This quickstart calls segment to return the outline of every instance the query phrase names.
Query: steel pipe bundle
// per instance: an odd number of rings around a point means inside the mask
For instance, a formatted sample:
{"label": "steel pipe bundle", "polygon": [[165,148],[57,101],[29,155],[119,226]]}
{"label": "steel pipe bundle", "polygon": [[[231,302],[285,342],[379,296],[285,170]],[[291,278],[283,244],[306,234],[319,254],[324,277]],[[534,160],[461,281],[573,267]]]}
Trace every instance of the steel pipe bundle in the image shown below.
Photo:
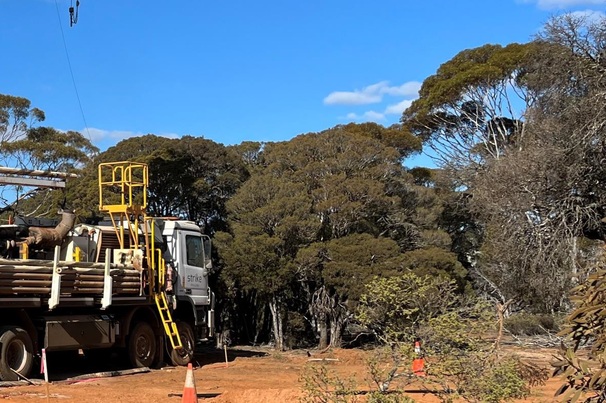
{"label": "steel pipe bundle", "polygon": [[[14,260],[0,259],[0,295],[15,294],[50,294],[53,272],[53,262],[40,260]],[[81,262],[59,262],[57,272],[61,278],[61,286],[60,291],[61,295],[95,294],[102,295],[104,284],[105,265],[101,263]],[[110,275],[113,281],[112,290],[114,295],[122,294],[139,294],[141,290],[141,273],[134,269],[113,264],[110,267]]]}

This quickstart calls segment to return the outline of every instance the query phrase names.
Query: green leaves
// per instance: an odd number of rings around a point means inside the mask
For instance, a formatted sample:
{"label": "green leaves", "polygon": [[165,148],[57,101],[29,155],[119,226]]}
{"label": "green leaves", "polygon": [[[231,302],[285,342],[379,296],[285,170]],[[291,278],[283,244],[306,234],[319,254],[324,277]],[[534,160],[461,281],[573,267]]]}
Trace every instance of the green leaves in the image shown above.
{"label": "green leaves", "polygon": [[43,121],[45,118],[44,112],[37,108],[30,108],[31,104],[29,100],[22,97],[0,94],[0,145],[4,146],[7,143],[16,140],[20,137],[24,136],[28,129],[35,123]]}
{"label": "green leaves", "polygon": [[[245,159],[252,175],[228,203],[230,235],[220,236],[230,242],[218,242],[225,264],[224,275],[234,287],[258,291],[265,299],[275,292],[307,300],[298,308],[302,314],[310,310],[320,327],[330,324],[335,343],[340,343],[340,332],[346,320],[354,310],[364,286],[374,276],[391,276],[402,269],[402,251],[417,247],[410,239],[427,237],[425,244],[449,247],[448,235],[436,229],[442,203],[433,189],[415,184],[401,164],[402,158],[419,150],[421,143],[400,126],[387,128],[373,123],[338,126],[321,132],[301,135],[287,142],[260,145],[248,143],[232,148]],[[421,206],[426,200],[430,206]]]}
{"label": "green leaves", "polygon": [[453,282],[443,277],[418,276],[410,272],[406,272],[400,275],[385,278],[376,277],[366,285],[365,291],[361,297],[357,318],[364,325],[383,335],[390,340],[412,340],[422,323],[426,323],[433,318],[446,313],[457,298],[454,292],[456,287]]}
{"label": "green leaves", "polygon": [[534,45],[513,43],[505,46],[487,44],[477,48],[464,50],[459,53],[449,61],[441,65],[435,75],[431,76],[425,80],[419,93],[420,96],[405,113],[405,117],[418,113],[422,115],[432,112],[446,105],[451,105],[466,99],[468,95],[473,95],[474,90],[486,89],[490,87],[500,87],[503,83],[515,78],[515,72],[524,68],[525,64],[529,62],[531,55],[534,50]]}
{"label": "green leaves", "polygon": [[491,342],[484,336],[494,330],[494,311],[487,303],[456,294],[454,282],[440,276],[420,276],[408,272],[389,278],[375,278],[367,286],[361,300],[356,319],[362,324],[373,330],[385,347],[378,350],[378,364],[374,361],[369,364],[370,375],[378,386],[392,383],[389,387],[394,389],[406,383],[406,379],[395,378],[392,374],[409,375],[411,361],[418,357],[412,348],[414,340],[418,337],[422,340],[423,355],[427,358],[425,362],[428,377],[415,379],[433,390],[442,390],[447,399],[460,398],[466,401],[499,402],[528,396],[531,384],[544,382],[547,376],[545,371],[522,363],[518,357],[496,354]]}
{"label": "green leaves", "polygon": [[102,153],[95,160],[95,164],[88,167],[74,192],[77,200],[83,210],[96,211],[97,195],[96,176],[97,178],[96,164],[102,162],[130,160],[147,163],[149,167],[149,177],[148,214],[165,217],[172,216],[194,221],[201,225],[208,234],[227,229],[227,217],[226,204],[228,200],[248,177],[248,173],[243,162],[236,153],[222,145],[206,139],[187,136],[175,140],[149,134],[144,136],[126,139]]}
{"label": "green leaves", "polygon": [[[603,355],[606,350],[606,299],[606,285],[604,281],[606,270],[600,268],[589,277],[586,283],[576,288],[573,297],[576,302],[576,308],[568,317],[566,326],[559,335],[566,336],[572,343],[572,347],[563,345],[556,360],[552,363],[556,375],[562,374],[565,378],[565,382],[556,393],[563,401],[577,401],[584,395],[584,401],[591,401],[592,396],[601,400],[606,397],[606,362]],[[585,342],[590,342],[590,347],[587,357],[580,358],[577,354],[579,347]]]}
{"label": "green leaves", "polygon": [[91,158],[95,157],[99,150],[86,138],[82,134],[73,131],[63,132],[47,127],[30,128],[23,138],[4,144],[3,152],[13,155],[25,168],[58,171],[67,171],[84,166]]}
{"label": "green leaves", "polygon": [[401,120],[403,129],[410,132],[433,150],[442,165],[454,168],[459,179],[468,186],[475,172],[490,161],[501,157],[510,148],[518,144],[523,131],[524,110],[532,103],[533,95],[523,78],[533,64],[538,44],[514,44],[504,46],[488,44],[477,48],[464,50],[447,62],[441,65],[435,74],[425,79],[419,93],[419,97],[403,114]]}

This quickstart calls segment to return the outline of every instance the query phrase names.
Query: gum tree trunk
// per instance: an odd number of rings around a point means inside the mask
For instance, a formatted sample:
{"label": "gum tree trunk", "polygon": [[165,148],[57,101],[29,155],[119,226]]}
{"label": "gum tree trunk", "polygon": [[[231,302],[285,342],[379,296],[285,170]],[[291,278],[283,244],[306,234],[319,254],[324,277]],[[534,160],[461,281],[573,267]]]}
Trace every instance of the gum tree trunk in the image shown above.
{"label": "gum tree trunk", "polygon": [[275,295],[270,299],[269,306],[272,316],[272,328],[275,340],[275,348],[280,351],[284,351],[284,343],[283,320],[282,322],[283,314],[283,306]]}

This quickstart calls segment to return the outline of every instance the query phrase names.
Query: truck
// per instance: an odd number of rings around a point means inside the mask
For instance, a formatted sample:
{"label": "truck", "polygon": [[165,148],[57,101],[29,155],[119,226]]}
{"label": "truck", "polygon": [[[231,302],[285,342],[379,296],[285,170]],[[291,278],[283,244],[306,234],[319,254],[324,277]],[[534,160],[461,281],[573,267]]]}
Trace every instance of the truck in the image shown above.
{"label": "truck", "polygon": [[[93,223],[75,223],[75,213],[64,209],[59,222],[54,227],[40,219],[16,217],[0,227],[0,380],[11,381],[29,377],[37,361],[42,358],[44,352],[77,350],[86,355],[107,354],[109,350],[123,354],[133,367],[152,367],[166,361],[174,365],[187,365],[192,358],[196,344],[214,335],[214,295],[209,286],[209,274],[212,270],[210,238],[194,222],[168,217],[151,217],[147,215],[149,174],[147,164],[129,161],[98,164],[99,209],[106,220]],[[61,187],[60,175],[32,171],[27,174],[45,177],[29,181],[42,186],[43,179],[50,179],[53,187]],[[7,183],[17,183],[13,175],[7,173]]]}

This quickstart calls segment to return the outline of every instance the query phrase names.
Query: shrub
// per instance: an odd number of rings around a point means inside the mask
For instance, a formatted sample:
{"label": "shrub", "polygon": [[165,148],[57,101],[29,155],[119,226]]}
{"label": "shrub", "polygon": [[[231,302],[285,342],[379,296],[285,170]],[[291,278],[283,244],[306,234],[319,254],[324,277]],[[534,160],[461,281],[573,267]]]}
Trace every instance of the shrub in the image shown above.
{"label": "shrub", "polygon": [[514,357],[509,357],[501,361],[494,363],[492,368],[483,376],[477,379],[476,389],[470,395],[482,402],[492,403],[496,403],[516,398],[523,398],[528,396],[530,389],[526,378],[525,380],[520,370],[520,362]]}
{"label": "shrub", "polygon": [[356,382],[352,379],[344,380],[330,371],[324,366],[317,367],[309,366],[303,370],[300,381],[303,385],[304,396],[300,399],[300,403],[355,403],[359,401],[358,396],[355,392],[356,390]]}
{"label": "shrub", "polygon": [[396,393],[387,394],[378,392],[371,392],[368,397],[367,403],[413,403],[414,399],[404,395]]}
{"label": "shrub", "polygon": [[550,332],[559,332],[559,319],[553,315],[541,314],[517,313],[504,320],[504,328],[514,335],[526,335],[528,336],[546,334]]}
{"label": "shrub", "polygon": [[[431,388],[433,394],[443,402],[464,401],[476,403],[483,402],[496,403],[528,396],[531,386],[543,383],[548,377],[547,371],[522,362],[517,356],[501,354],[493,342],[484,337],[488,333],[494,331],[494,309],[484,301],[457,294],[454,282],[446,278],[419,276],[413,273],[405,273],[400,276],[391,278],[376,278],[366,286],[366,293],[361,296],[357,320],[375,333],[380,346],[375,349],[373,357],[367,362],[368,378],[377,389],[367,396],[369,402],[382,403],[397,403],[411,401],[401,392],[413,382],[422,384],[424,388]],[[355,383],[345,383],[327,372],[315,371],[303,377],[306,398],[305,402],[348,403],[355,399]],[[419,353],[427,357],[424,370],[426,376],[420,376],[412,370],[413,359],[419,358]],[[414,350],[414,341],[418,337],[424,342],[420,353]],[[543,324],[552,327],[546,320]]]}

